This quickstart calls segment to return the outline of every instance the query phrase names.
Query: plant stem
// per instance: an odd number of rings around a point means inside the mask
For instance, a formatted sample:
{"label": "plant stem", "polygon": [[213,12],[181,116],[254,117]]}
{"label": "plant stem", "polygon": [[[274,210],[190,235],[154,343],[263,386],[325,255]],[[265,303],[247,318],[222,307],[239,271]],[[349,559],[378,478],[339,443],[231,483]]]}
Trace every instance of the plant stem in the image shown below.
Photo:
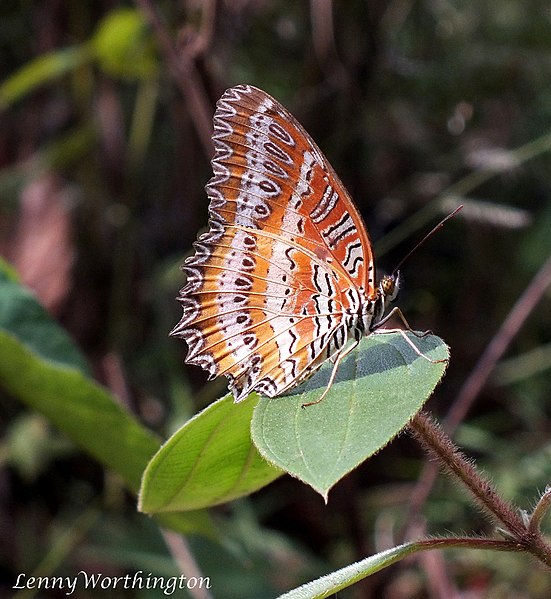
{"label": "plant stem", "polygon": [[522,534],[524,527],[522,520],[517,510],[502,499],[489,481],[485,479],[457,448],[439,425],[427,413],[421,412],[413,419],[410,425],[416,438],[427,451],[435,458],[441,466],[461,480],[478,502],[493,518],[498,520],[512,535],[516,537]]}
{"label": "plant stem", "polygon": [[410,422],[410,428],[414,436],[431,457],[435,458],[443,469],[458,479],[468,490],[487,515],[502,525],[512,540],[518,544],[520,550],[528,551],[549,567],[551,567],[551,548],[542,537],[539,531],[526,525],[520,515],[519,509],[503,499],[489,480],[487,480],[453,443],[440,426],[427,413],[421,412]]}
{"label": "plant stem", "polygon": [[[162,534],[169,550],[172,555],[174,560],[187,579],[200,579],[205,578],[202,573],[195,559],[190,550],[186,540],[181,535],[169,530],[161,529]],[[193,599],[214,599],[208,588],[199,587],[189,588],[188,592]]]}
{"label": "plant stem", "polygon": [[[523,292],[491,340],[469,376],[463,384],[444,421],[444,427],[448,435],[452,435],[468,411],[493,372],[497,363],[503,355],[523,325],[527,318],[531,315],[551,284],[551,255]],[[426,500],[437,476],[437,470],[434,463],[427,463],[412,494],[410,502],[408,520],[416,513],[420,512],[423,504]]]}

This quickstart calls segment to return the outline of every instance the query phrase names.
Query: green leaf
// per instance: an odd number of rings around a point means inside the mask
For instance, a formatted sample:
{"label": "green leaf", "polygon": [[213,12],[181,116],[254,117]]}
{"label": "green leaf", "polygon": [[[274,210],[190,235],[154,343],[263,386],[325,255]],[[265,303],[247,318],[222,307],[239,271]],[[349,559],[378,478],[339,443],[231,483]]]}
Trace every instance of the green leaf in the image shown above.
{"label": "green leaf", "polygon": [[[302,408],[303,404],[318,400],[326,388],[333,366],[330,361],[292,394],[272,399],[262,398],[254,411],[251,430],[254,443],[266,460],[310,485],[326,499],[330,488],[346,474],[383,447],[401,431],[427,400],[444,373],[446,363],[432,363],[416,353],[401,333],[377,333],[364,338],[358,347],[340,364],[336,379],[328,394],[320,403]],[[432,335],[422,338],[408,332],[408,338],[425,356],[435,360],[449,358],[448,348],[442,340]]]}
{"label": "green leaf", "polygon": [[8,262],[0,255],[0,280],[7,280],[16,283],[18,283],[20,279],[17,270]]}
{"label": "green leaf", "polygon": [[43,85],[50,83],[65,74],[72,71],[89,60],[89,53],[86,46],[74,46],[55,51],[38,57],[25,65],[0,84],[0,108],[6,108]]}
{"label": "green leaf", "polygon": [[168,511],[196,509],[229,501],[258,490],[281,475],[281,471],[271,466],[259,455],[250,438],[250,423],[253,410],[258,400],[258,396],[251,396],[244,402],[235,405],[231,396],[227,396],[210,405],[191,419],[171,437],[150,462],[144,474],[140,496],[139,510],[149,513]]}
{"label": "green leaf", "polygon": [[34,481],[47,467],[50,461],[73,453],[74,449],[73,445],[66,437],[59,433],[54,433],[45,417],[35,412],[23,412],[10,421],[2,443],[8,462],[26,482]]}
{"label": "green leaf", "polygon": [[32,293],[13,280],[13,273],[3,268],[0,272],[0,330],[10,334],[28,347],[31,351],[44,360],[53,361],[61,365],[73,367],[84,372],[88,372],[86,361],[65,331],[54,322]]}
{"label": "green leaf", "polygon": [[11,335],[0,330],[0,384],[5,390],[45,416],[68,435],[72,440],[105,465],[119,473],[131,489],[137,490],[143,468],[160,443],[128,413],[115,403],[107,391],[90,380],[79,371],[44,359],[31,351]]}
{"label": "green leaf", "polygon": [[[109,392],[87,377],[84,359],[72,343],[68,335],[54,322],[31,294],[0,271],[0,388],[46,417],[78,445],[104,465],[118,473],[130,489],[137,490],[145,467],[160,445],[160,441],[117,403]],[[170,514],[171,518],[163,518],[162,523],[183,532],[200,532],[212,535],[212,525],[205,514]]]}
{"label": "green leaf", "polygon": [[412,554],[430,548],[419,543],[412,542],[392,548],[340,569],[307,584],[301,586],[280,596],[279,599],[319,599],[328,597],[377,572]]}
{"label": "green leaf", "polygon": [[99,25],[92,41],[92,46],[100,66],[105,72],[113,76],[132,79],[149,77],[156,72],[157,64],[152,39],[146,22],[140,11],[129,8],[117,8],[106,16]]}

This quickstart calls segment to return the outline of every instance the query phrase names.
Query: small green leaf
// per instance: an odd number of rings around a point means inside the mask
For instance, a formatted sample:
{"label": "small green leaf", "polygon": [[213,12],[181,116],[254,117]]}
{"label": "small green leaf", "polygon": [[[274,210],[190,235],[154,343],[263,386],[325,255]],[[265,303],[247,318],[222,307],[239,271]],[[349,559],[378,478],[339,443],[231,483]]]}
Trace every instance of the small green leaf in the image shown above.
{"label": "small green leaf", "polygon": [[[401,431],[427,400],[444,373],[446,363],[432,363],[416,353],[400,333],[377,333],[364,338],[358,347],[340,364],[336,379],[328,394],[320,403],[302,408],[303,404],[316,401],[326,389],[333,365],[330,361],[324,365],[317,374],[290,395],[272,399],[262,398],[254,411],[251,430],[254,443],[262,455],[271,463],[310,485],[326,499],[329,489],[346,474],[383,447]],[[432,335],[420,338],[409,332],[407,337],[425,356],[435,360],[449,358],[448,348],[442,340]]]}
{"label": "small green leaf", "polygon": [[18,283],[20,279],[17,270],[8,262],[0,255],[0,280],[6,280],[14,283]]}
{"label": "small green leaf", "polygon": [[44,471],[51,460],[70,454],[74,451],[74,446],[66,437],[60,434],[54,434],[46,418],[34,412],[23,412],[17,416],[10,422],[3,440],[3,446],[7,454],[8,462],[26,482],[34,481]]}
{"label": "small green leaf", "polygon": [[101,22],[92,40],[92,46],[100,66],[104,71],[111,75],[128,79],[145,78],[154,74],[157,67],[157,62],[153,48],[153,42],[146,22],[140,11],[129,8],[118,8],[109,13]]}
{"label": "small green leaf", "polygon": [[86,46],[73,46],[42,55],[31,61],[22,67],[0,84],[0,108],[5,108],[42,86],[52,82],[63,75],[72,71],[89,60],[89,52]]}
{"label": "small green leaf", "polygon": [[258,400],[257,396],[250,396],[248,400],[239,404],[234,404],[230,395],[210,405],[191,419],[169,439],[150,462],[144,474],[140,496],[139,510],[148,513],[167,511],[196,509],[229,501],[258,490],[281,475],[281,471],[264,461],[252,443],[250,436],[250,422],[253,410]]}
{"label": "small green leaf", "polygon": [[316,580],[301,586],[280,596],[278,599],[319,599],[326,598],[349,586],[399,561],[412,554],[430,548],[419,543],[413,542],[398,546],[374,555],[333,572]]}

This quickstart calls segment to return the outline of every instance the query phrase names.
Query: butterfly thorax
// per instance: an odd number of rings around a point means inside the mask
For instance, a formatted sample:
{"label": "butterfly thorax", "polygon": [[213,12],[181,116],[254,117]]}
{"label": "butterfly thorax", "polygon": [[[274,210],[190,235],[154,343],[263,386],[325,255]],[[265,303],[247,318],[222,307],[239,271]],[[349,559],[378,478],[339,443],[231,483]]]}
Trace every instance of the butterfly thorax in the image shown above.
{"label": "butterfly thorax", "polygon": [[363,335],[368,335],[375,330],[376,326],[384,317],[388,305],[395,299],[399,289],[399,272],[398,274],[386,275],[382,278],[379,284],[371,294],[366,293],[363,289],[351,288],[346,291],[346,295],[350,303],[346,310],[345,325],[349,332],[349,338],[354,338],[357,342]]}

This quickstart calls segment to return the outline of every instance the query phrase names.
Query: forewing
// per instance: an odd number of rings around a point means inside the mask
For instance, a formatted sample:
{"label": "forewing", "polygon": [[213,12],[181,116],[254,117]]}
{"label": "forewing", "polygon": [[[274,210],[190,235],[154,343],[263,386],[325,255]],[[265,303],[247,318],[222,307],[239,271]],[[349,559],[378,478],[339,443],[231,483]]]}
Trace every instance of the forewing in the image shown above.
{"label": "forewing", "polygon": [[256,88],[241,86],[227,91],[219,102],[214,119],[215,155],[212,162],[214,176],[206,187],[209,196],[210,230],[195,242],[196,253],[185,262],[188,282],[179,295],[185,314],[171,334],[185,338],[189,347],[186,362],[203,366],[211,377],[226,374],[237,401],[254,389],[272,397],[302,381],[346,343],[345,311],[354,308],[352,288],[373,288],[373,263],[370,244],[362,220],[342,185],[318,148],[294,118],[273,99]]}

